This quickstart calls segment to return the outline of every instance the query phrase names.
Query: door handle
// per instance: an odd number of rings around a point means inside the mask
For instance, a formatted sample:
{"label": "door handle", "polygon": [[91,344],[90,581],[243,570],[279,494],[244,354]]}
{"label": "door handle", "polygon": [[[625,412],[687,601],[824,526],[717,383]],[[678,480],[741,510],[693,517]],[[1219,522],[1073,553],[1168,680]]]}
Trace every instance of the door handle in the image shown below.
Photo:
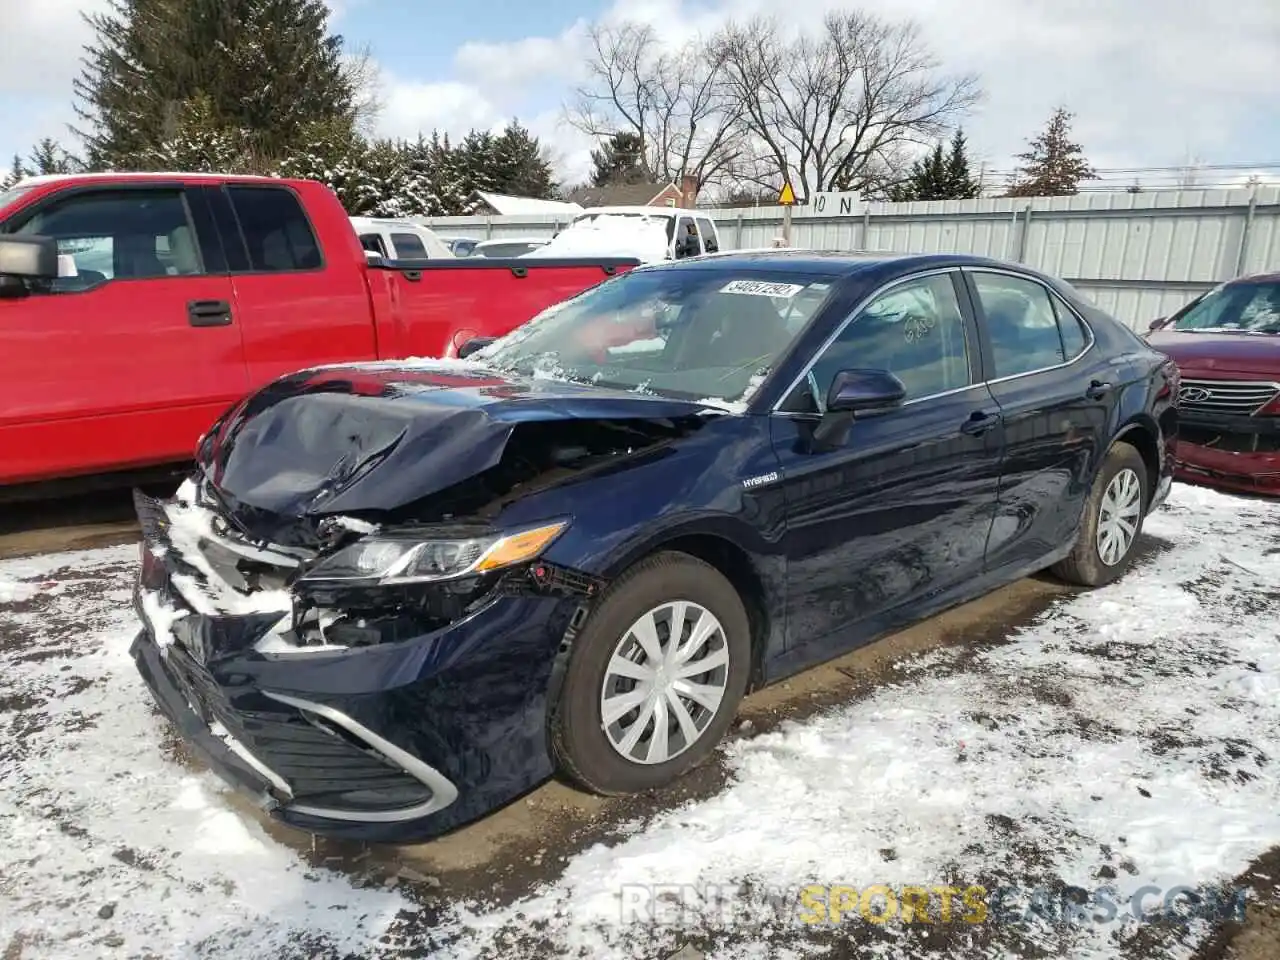
{"label": "door handle", "polygon": [[999,414],[991,414],[976,410],[961,426],[961,431],[967,435],[978,436],[998,425],[1002,419]]}
{"label": "door handle", "polygon": [[1111,383],[1093,380],[1085,392],[1086,398],[1092,400],[1098,400],[1102,399],[1112,391],[1113,387]]}
{"label": "door handle", "polygon": [[232,310],[229,302],[217,300],[199,300],[189,302],[187,306],[189,324],[194,327],[226,326],[232,324]]}

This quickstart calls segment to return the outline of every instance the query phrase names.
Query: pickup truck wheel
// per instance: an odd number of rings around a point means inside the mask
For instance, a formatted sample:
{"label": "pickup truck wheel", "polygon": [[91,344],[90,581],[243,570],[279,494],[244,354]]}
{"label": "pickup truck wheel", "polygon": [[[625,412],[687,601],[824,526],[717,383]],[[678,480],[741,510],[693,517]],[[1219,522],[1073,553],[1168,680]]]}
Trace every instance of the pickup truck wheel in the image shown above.
{"label": "pickup truck wheel", "polygon": [[683,553],[663,552],[638,563],[610,586],[576,640],[551,722],[552,749],[561,771],[593,792],[609,795],[637,792],[664,785],[707,760],[725,733],[747,686],[751,651],[750,626],[746,610],[733,585],[711,565]]}
{"label": "pickup truck wheel", "polygon": [[1132,445],[1121,441],[1113,446],[1099,470],[1084,509],[1078,540],[1071,554],[1050,569],[1055,575],[1071,583],[1091,587],[1106,585],[1121,576],[1131,563],[1135,544],[1141,532],[1150,498],[1148,471],[1142,457]]}

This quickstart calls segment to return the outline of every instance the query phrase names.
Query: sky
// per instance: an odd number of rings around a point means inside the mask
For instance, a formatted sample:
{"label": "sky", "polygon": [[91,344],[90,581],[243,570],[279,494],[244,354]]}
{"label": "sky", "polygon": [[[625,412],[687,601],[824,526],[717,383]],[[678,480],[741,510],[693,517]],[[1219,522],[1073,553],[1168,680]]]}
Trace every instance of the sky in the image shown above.
{"label": "sky", "polygon": [[[1193,161],[1215,164],[1280,164],[1280,105],[1274,77],[1280,58],[1280,4],[1274,0],[1234,0],[1229,4],[1187,0],[980,0],[860,0],[862,9],[893,19],[913,18],[947,71],[979,73],[986,97],[964,122],[972,150],[991,169],[1005,170],[1058,104],[1076,113],[1073,132],[1096,167],[1177,167]],[[563,180],[576,181],[588,171],[590,143],[564,123],[562,108],[582,74],[584,29],[590,21],[625,17],[653,22],[675,41],[714,30],[728,19],[775,14],[801,30],[814,26],[833,5],[827,0],[561,0],[536,5],[525,0],[461,0],[427,5],[417,0],[331,0],[333,28],[355,48],[367,46],[378,63],[383,107],[377,132],[405,137],[436,128],[458,134],[475,127],[495,127],[515,115],[551,148]],[[80,50],[90,35],[79,14],[105,8],[108,0],[41,0],[13,5],[3,16],[6,52],[0,59],[0,158],[23,153],[41,136],[66,137]]]}

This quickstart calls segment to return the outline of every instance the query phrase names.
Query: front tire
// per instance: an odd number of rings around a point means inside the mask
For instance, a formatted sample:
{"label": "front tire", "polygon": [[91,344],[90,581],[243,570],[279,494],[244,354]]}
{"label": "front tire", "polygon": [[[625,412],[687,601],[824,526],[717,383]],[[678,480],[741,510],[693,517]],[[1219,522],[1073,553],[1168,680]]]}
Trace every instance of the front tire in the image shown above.
{"label": "front tire", "polygon": [[1117,580],[1131,564],[1136,542],[1141,532],[1150,498],[1150,481],[1146,464],[1138,451],[1131,445],[1122,441],[1112,447],[1096,477],[1084,510],[1079,536],[1071,554],[1050,569],[1054,574],[1067,582],[1088,587],[1098,587]]}
{"label": "front tire", "polygon": [[551,746],[560,771],[593,792],[608,795],[628,794],[663,786],[704,762],[711,755],[732,721],[748,682],[751,653],[750,623],[742,601],[732,584],[713,566],[686,554],[666,552],[650,556],[626,572],[608,589],[574,643],[560,695],[551,717]]}

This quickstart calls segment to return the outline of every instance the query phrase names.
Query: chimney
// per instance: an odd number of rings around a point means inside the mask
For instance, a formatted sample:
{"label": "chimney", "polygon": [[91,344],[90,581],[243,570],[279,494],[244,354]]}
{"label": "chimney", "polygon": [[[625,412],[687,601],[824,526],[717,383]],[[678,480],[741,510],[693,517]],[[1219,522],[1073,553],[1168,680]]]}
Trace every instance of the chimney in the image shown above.
{"label": "chimney", "polygon": [[699,189],[699,182],[697,176],[690,174],[684,174],[681,179],[680,189],[681,195],[681,206],[690,209],[695,207]]}

